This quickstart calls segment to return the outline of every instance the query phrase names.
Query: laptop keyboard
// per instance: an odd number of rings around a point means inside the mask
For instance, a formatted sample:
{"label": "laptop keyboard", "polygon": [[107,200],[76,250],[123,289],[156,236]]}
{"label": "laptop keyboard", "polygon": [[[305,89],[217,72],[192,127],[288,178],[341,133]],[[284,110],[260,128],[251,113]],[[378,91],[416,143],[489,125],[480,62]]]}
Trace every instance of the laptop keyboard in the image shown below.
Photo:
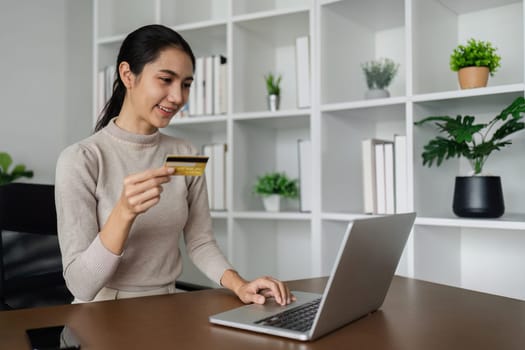
{"label": "laptop keyboard", "polygon": [[321,298],[316,299],[316,300],[271,316],[255,322],[257,324],[304,332],[310,329],[320,304]]}

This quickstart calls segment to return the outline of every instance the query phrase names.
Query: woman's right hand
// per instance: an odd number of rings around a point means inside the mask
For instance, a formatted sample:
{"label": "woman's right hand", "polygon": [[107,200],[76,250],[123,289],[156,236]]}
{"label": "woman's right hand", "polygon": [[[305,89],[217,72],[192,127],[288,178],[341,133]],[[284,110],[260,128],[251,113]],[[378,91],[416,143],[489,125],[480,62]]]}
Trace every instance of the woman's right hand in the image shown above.
{"label": "woman's right hand", "polygon": [[124,180],[124,184],[120,200],[120,204],[126,213],[128,214],[130,219],[134,219],[138,215],[145,212],[158,203],[163,189],[162,184],[169,182],[174,171],[173,168],[162,167],[154,169],[149,169],[145,171],[127,176]]}
{"label": "woman's right hand", "polygon": [[138,173],[127,176],[124,180],[124,185],[119,201],[112,211],[99,234],[101,240],[105,247],[116,255],[120,255],[122,252],[133,222],[136,217],[158,203],[160,199],[160,195],[162,191],[162,184],[169,182],[174,170],[173,168],[161,167],[162,168],[151,169]]}

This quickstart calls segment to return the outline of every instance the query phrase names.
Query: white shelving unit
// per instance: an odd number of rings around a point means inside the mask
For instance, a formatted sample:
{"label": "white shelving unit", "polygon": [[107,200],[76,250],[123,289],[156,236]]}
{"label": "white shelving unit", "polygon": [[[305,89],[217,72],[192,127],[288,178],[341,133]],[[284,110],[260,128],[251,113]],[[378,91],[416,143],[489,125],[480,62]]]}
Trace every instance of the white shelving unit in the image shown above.
{"label": "white shelving unit", "polygon": [[[525,170],[522,154],[525,146],[525,134],[513,136],[513,145],[488,159],[487,170],[502,177],[506,209],[509,214],[497,220],[473,220],[454,217],[451,207],[454,178],[467,170],[467,164],[460,160],[449,160],[438,168],[423,167],[420,154],[423,146],[434,133],[428,128],[414,127],[413,122],[430,115],[470,114],[489,119],[517,97],[524,95],[524,8],[522,0],[362,0],[275,0],[271,1],[229,0],[152,0],[148,1],[94,0],[94,82],[99,69],[114,62],[119,45],[127,33],[144,24],[161,23],[177,30],[188,40],[197,56],[223,54],[229,62],[228,109],[226,116],[195,117],[174,121],[164,132],[190,139],[198,147],[211,142],[227,142],[227,211],[212,213],[217,239],[234,265],[248,278],[269,274],[285,279],[325,275],[329,272],[347,223],[356,218],[363,217],[362,198],[361,140],[372,137],[392,139],[394,134],[406,135],[408,164],[409,204],[418,214],[414,230],[398,270],[399,274],[525,300],[525,224],[525,191],[520,176]],[[273,170],[285,171],[292,177],[298,177],[297,139],[312,139],[313,207],[311,213],[299,213],[297,203],[289,202],[284,213],[265,213],[259,199],[250,193],[256,175]],[[502,65],[484,89],[459,90],[455,73],[449,70],[449,57],[454,47],[472,37],[493,42],[502,58]],[[366,86],[360,63],[379,57],[390,57],[400,64],[400,69],[390,88],[391,98],[364,100]],[[312,100],[309,109],[297,109],[295,50],[295,37],[310,35]],[[283,74],[281,110],[272,114],[266,110],[264,75],[270,71]],[[209,283],[189,266],[182,277],[198,283]]]}

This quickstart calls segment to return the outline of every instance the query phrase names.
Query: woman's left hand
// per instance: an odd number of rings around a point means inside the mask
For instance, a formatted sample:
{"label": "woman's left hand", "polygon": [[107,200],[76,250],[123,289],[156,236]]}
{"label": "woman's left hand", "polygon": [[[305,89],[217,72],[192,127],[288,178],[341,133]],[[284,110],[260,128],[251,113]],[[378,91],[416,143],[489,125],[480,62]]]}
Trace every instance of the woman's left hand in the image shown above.
{"label": "woman's left hand", "polygon": [[289,304],[296,299],[295,298],[286,285],[282,282],[269,276],[265,276],[249,282],[247,281],[237,289],[236,293],[243,303],[249,303],[264,304],[267,298],[273,297],[278,304],[283,305]]}
{"label": "woman's left hand", "polygon": [[245,281],[235,270],[229,269],[226,270],[221,279],[221,284],[235,292],[241,301],[247,304],[249,303],[264,304],[267,298],[273,297],[278,304],[283,305],[289,304],[295,300],[295,296],[290,291],[286,284],[272,277],[267,276],[258,278],[252,281]]}

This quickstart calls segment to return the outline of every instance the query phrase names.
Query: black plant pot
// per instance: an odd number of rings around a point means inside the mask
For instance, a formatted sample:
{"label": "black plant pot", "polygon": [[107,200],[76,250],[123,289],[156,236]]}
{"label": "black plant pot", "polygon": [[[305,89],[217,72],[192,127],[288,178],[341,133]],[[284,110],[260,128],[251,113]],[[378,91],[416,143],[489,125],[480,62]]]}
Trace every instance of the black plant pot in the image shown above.
{"label": "black plant pot", "polygon": [[454,196],[453,203],[453,210],[456,215],[460,217],[489,218],[496,218],[502,216],[505,210],[501,184],[501,180],[499,176],[468,176],[462,177],[458,176],[455,180]]}

